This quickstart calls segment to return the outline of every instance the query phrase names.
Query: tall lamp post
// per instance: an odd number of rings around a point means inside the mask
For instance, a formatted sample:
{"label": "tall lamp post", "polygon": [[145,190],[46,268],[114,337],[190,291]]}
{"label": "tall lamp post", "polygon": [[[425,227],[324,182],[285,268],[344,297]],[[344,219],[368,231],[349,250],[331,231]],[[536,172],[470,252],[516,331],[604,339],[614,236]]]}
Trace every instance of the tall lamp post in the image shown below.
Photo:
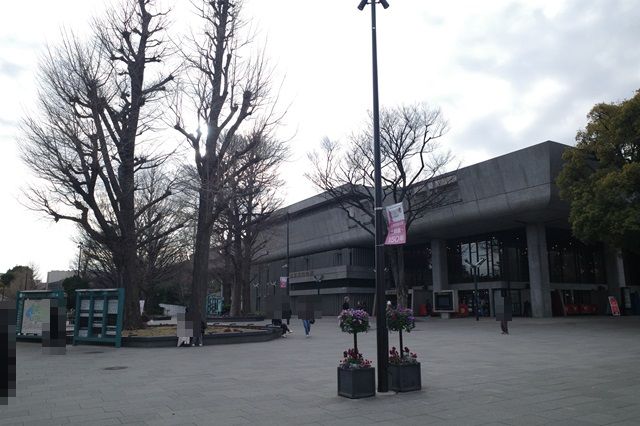
{"label": "tall lamp post", "polygon": [[81,275],[80,270],[81,272],[81,259],[82,255],[83,245],[82,243],[79,243],[77,247],[78,247],[78,259],[77,272],[77,276],[80,277]]}
{"label": "tall lamp post", "polygon": [[357,8],[362,11],[367,4],[371,4],[372,41],[373,113],[373,137],[374,159],[375,215],[375,265],[376,299],[377,303],[376,310],[377,361],[378,373],[378,392],[388,392],[388,335],[385,312],[384,263],[383,220],[382,211],[382,197],[381,174],[379,115],[378,86],[377,56],[376,21],[376,3],[380,3],[385,10],[390,6],[386,0],[361,0]]}
{"label": "tall lamp post", "polygon": [[479,309],[478,278],[479,266],[483,264],[486,260],[486,258],[482,258],[475,263],[469,261],[465,259],[466,263],[471,266],[473,276],[474,280],[474,310],[476,321],[479,321]]}

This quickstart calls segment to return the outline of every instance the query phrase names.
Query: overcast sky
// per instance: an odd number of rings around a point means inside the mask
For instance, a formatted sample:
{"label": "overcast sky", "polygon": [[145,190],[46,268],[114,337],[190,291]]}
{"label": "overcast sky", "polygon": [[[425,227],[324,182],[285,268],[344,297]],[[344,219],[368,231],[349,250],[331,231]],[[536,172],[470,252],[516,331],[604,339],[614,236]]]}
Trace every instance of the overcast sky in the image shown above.
{"label": "overcast sky", "polygon": [[[576,131],[586,125],[586,114],[595,103],[618,101],[631,97],[640,86],[640,11],[637,0],[580,0],[464,1],[390,0],[390,9],[378,8],[378,42],[380,101],[383,106],[423,102],[441,108],[451,127],[443,142],[464,166],[547,140],[573,144]],[[317,147],[323,136],[341,140],[364,124],[371,105],[371,67],[370,12],[356,10],[358,0],[245,0],[245,17],[253,20],[282,85],[281,101],[290,106],[280,137],[291,138],[292,157],[283,169],[287,202],[299,201],[314,194],[312,187],[300,177],[307,164],[306,153]],[[55,223],[21,206],[22,190],[32,177],[19,160],[17,146],[20,120],[33,106],[36,95],[34,81],[38,60],[48,43],[55,45],[63,26],[82,33],[89,31],[88,22],[105,7],[103,0],[34,0],[4,2],[0,22],[0,273],[17,264],[36,264],[44,280],[48,270],[69,269],[78,251],[71,239],[74,229],[69,223]],[[173,7],[176,32],[191,21],[187,0],[163,1]]]}

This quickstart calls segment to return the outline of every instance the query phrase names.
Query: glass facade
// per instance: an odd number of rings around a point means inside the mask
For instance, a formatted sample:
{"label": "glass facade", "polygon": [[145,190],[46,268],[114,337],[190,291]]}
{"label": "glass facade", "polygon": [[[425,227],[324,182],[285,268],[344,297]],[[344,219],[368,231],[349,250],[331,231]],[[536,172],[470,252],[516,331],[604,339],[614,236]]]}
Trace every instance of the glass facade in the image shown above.
{"label": "glass facade", "polygon": [[447,241],[447,255],[449,278],[450,283],[473,282],[472,265],[484,260],[478,269],[478,281],[484,282],[504,280],[508,278],[513,281],[528,281],[528,265],[526,241],[524,229],[518,228],[510,231],[488,234],[456,240]]}
{"label": "glass facade", "polygon": [[569,230],[554,228],[547,228],[546,234],[549,264],[550,277],[550,281],[556,283],[572,283],[595,284],[602,284],[606,283],[606,277],[604,265],[604,252],[601,244],[589,245],[583,243],[572,236]]}
{"label": "glass facade", "polygon": [[405,281],[408,288],[430,285],[433,282],[432,277],[431,250],[430,246],[425,244],[426,245],[420,245],[405,247],[404,255],[405,269]]}
{"label": "glass facade", "polygon": [[640,255],[633,253],[629,251],[623,251],[623,257],[625,273],[625,279],[626,285],[630,286],[634,285],[636,286],[640,286]]}

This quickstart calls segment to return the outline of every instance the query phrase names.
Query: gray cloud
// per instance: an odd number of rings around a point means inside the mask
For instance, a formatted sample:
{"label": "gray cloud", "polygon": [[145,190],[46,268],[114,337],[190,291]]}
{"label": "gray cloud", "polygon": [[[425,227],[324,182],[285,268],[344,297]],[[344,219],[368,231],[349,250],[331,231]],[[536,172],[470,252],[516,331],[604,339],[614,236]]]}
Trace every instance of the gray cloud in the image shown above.
{"label": "gray cloud", "polygon": [[22,72],[26,70],[26,67],[0,58],[0,74],[5,75],[11,78],[18,76]]}
{"label": "gray cloud", "polygon": [[4,126],[5,127],[14,127],[16,124],[16,122],[11,120],[9,120],[1,116],[0,117],[0,127]]}
{"label": "gray cloud", "polygon": [[563,92],[534,111],[534,121],[515,138],[503,128],[498,115],[484,118],[480,121],[469,123],[461,133],[457,144],[469,146],[484,141],[494,155],[549,139],[571,143],[576,133],[576,117],[584,118],[591,106],[598,102],[614,102],[633,96],[635,90],[640,87],[640,50],[636,48],[640,35],[640,9],[630,1],[574,1],[568,3],[564,10],[553,18],[548,18],[540,11],[532,12],[520,3],[511,5],[496,16],[471,23],[460,43],[465,47],[457,57],[457,66],[465,71],[489,75],[508,81],[516,93],[525,94],[541,79],[553,79],[563,86]]}

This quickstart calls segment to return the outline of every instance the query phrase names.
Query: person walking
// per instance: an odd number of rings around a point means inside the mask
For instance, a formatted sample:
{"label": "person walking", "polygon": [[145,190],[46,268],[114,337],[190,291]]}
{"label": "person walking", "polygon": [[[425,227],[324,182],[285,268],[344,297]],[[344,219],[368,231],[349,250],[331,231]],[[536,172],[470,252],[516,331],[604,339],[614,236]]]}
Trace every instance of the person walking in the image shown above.
{"label": "person walking", "polygon": [[501,330],[503,335],[505,334],[509,334],[508,327],[508,322],[507,320],[503,318],[501,321]]}
{"label": "person walking", "polygon": [[349,301],[349,297],[347,296],[345,296],[343,300],[342,309],[344,310],[348,310],[350,308]]}
{"label": "person walking", "polygon": [[282,315],[284,320],[286,320],[286,324],[287,326],[290,325],[290,320],[292,315],[292,311],[290,307],[286,307],[283,311]]}
{"label": "person walking", "polygon": [[311,319],[304,319],[302,320],[305,333],[305,337],[308,338],[310,337],[310,333],[312,321],[315,321]]}

